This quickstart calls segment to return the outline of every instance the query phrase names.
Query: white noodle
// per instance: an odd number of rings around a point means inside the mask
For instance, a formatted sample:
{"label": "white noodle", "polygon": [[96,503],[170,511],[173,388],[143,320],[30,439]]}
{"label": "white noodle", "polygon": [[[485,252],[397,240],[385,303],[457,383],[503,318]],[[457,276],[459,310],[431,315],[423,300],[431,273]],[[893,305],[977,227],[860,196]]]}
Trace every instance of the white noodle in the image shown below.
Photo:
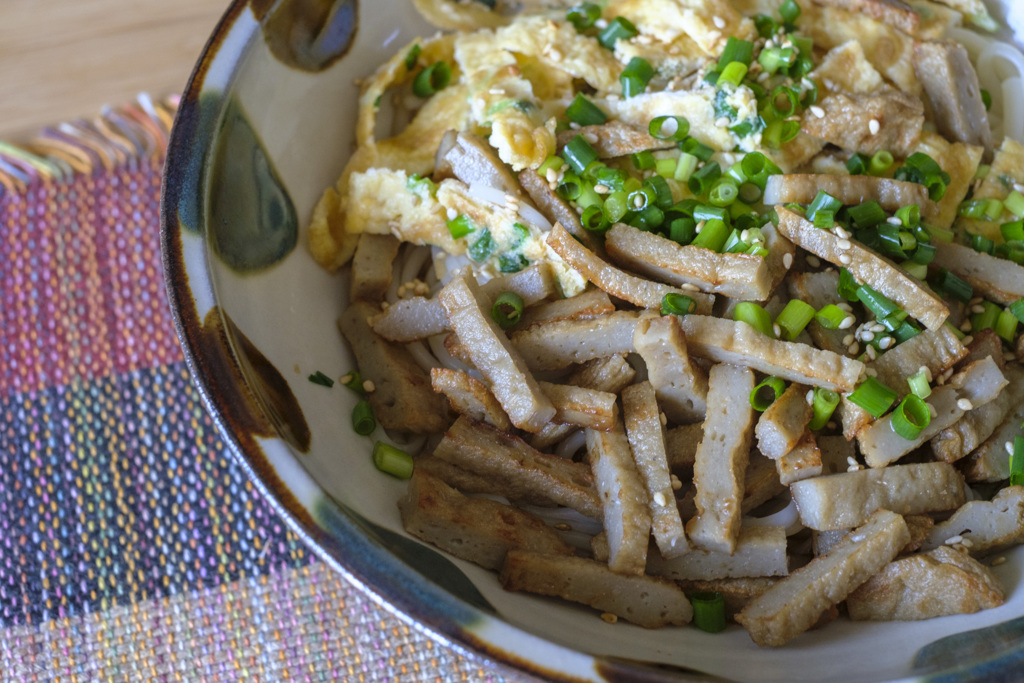
{"label": "white noodle", "polygon": [[795,534],[803,528],[800,522],[798,513],[795,502],[791,497],[789,503],[782,509],[776,512],[763,517],[755,517],[745,516],[742,520],[743,525],[748,526],[780,526],[785,527],[787,536]]}
{"label": "white noodle", "polygon": [[436,358],[422,341],[416,341],[405,344],[406,348],[415,361],[424,371],[428,372],[435,367],[443,367],[442,361]]}
{"label": "white noodle", "polygon": [[1019,142],[1024,142],[1024,81],[1020,76],[1005,80],[1002,84],[1003,113],[1002,130],[1004,135]]}
{"label": "white noodle", "polygon": [[555,455],[564,458],[572,458],[579,450],[585,446],[586,440],[586,433],[582,430],[577,430],[561,441],[557,446],[555,450]]}
{"label": "white noodle", "polygon": [[424,265],[431,256],[431,249],[424,247],[409,245],[404,261],[401,274],[401,285],[417,279]]}

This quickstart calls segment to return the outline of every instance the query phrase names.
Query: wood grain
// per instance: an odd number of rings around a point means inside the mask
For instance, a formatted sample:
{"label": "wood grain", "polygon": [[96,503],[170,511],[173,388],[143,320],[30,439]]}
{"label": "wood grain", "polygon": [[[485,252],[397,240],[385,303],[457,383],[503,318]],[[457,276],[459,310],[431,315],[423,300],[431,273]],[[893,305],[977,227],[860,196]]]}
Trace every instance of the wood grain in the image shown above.
{"label": "wood grain", "polygon": [[182,91],[200,53],[228,4],[225,0],[7,0],[0,0],[0,139],[17,141],[31,136],[42,127],[75,118],[95,116],[105,104],[115,105],[131,99],[144,90],[157,97]]}

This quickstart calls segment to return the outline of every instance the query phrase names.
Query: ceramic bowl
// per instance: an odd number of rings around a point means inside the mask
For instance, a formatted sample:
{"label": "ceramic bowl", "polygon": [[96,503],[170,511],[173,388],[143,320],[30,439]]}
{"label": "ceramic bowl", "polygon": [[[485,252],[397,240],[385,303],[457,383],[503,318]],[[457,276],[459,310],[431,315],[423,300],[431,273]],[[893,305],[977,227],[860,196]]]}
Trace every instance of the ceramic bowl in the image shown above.
{"label": "ceramic bowl", "polygon": [[354,365],[334,323],[346,304],[344,275],[331,276],[314,264],[305,247],[303,231],[320,192],[337,178],[351,150],[357,90],[353,80],[365,76],[413,36],[432,33],[405,0],[237,1],[217,26],[183,96],[168,151],[163,210],[163,239],[166,276],[178,332],[194,381],[231,449],[278,511],[324,560],[400,616],[467,653],[487,657],[541,676],[578,680],[704,679],[710,676],[749,681],[886,680],[937,676],[943,680],[967,680],[979,675],[1013,678],[1024,657],[1024,595],[1019,551],[997,570],[1012,596],[1005,606],[973,615],[934,619],[926,622],[857,624],[841,620],[778,649],[759,649],[738,626],[714,636],[689,627],[649,631],[623,623],[607,624],[586,608],[502,590],[494,575],[468,563],[447,557],[404,534],[395,503],[405,484],[374,470],[368,440],[354,435],[348,421],[355,395],[339,387],[328,389],[306,380],[316,370],[338,378]]}

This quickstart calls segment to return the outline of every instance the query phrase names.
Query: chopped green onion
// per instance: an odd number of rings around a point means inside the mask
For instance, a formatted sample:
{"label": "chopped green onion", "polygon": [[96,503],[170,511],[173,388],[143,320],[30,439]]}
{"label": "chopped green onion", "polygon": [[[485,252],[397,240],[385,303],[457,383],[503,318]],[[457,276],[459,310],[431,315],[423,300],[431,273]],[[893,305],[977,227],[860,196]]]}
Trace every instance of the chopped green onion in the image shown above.
{"label": "chopped green onion", "polygon": [[934,277],[932,284],[935,290],[942,294],[966,304],[973,298],[973,287],[968,283],[946,269],[942,267]]}
{"label": "chopped green onion", "polygon": [[657,174],[644,180],[643,186],[653,193],[653,197],[656,205],[662,209],[667,209],[673,206],[674,203],[671,190],[666,180]]}
{"label": "chopped green onion", "polygon": [[658,176],[665,178],[673,178],[677,167],[677,160],[673,158],[670,157],[666,158],[656,158],[655,171]]}
{"label": "chopped green onion", "polygon": [[782,330],[782,337],[789,341],[793,341],[814,317],[816,312],[812,305],[798,299],[791,299],[776,318],[775,322]]}
{"label": "chopped green onion", "polygon": [[813,220],[813,223],[816,228],[825,229],[832,229],[835,225],[835,211],[820,210],[815,213]]}
{"label": "chopped green onion", "polygon": [[785,392],[786,386],[785,381],[779,377],[773,376],[768,376],[751,391],[749,398],[750,405],[757,411],[762,412],[778,399]]}
{"label": "chopped green onion", "polygon": [[654,75],[654,70],[648,61],[640,57],[633,57],[628,63],[625,68],[621,73],[619,78],[623,91],[623,97],[628,98],[643,93],[649,82]]}
{"label": "chopped green onion", "polygon": [[984,311],[971,316],[972,331],[976,332],[994,328],[1000,314],[1001,310],[997,305],[990,301],[983,301],[982,304]]}
{"label": "chopped green onion", "polygon": [[927,368],[923,367],[907,379],[911,393],[923,399],[928,397],[931,393],[931,389],[928,378],[929,374]]}
{"label": "chopped green onion", "polygon": [[928,406],[922,398],[912,393],[907,395],[899,404],[893,412],[891,420],[891,426],[894,432],[905,439],[910,440],[915,440],[929,424],[931,419],[931,415]]}
{"label": "chopped green onion", "polygon": [[414,460],[407,452],[378,440],[374,445],[372,452],[372,456],[374,464],[378,470],[401,479],[409,479],[412,475],[414,468]]}
{"label": "chopped green onion", "polygon": [[847,268],[841,268],[838,286],[838,294],[848,301],[855,302],[860,300],[857,294],[861,286],[854,278],[852,274]]}
{"label": "chopped green onion", "polygon": [[886,296],[868,285],[864,284],[859,287],[857,291],[857,298],[879,319],[885,318],[892,314],[900,311],[899,306]]}
{"label": "chopped green onion", "polygon": [[657,161],[653,154],[650,150],[642,150],[642,151],[634,153],[630,155],[631,162],[636,170],[642,171],[655,168]]}
{"label": "chopped green onion", "polygon": [[556,173],[565,165],[564,159],[556,155],[552,155],[547,158],[538,168],[536,172],[542,177],[546,177],[548,169]]}
{"label": "chopped green onion", "polygon": [[865,410],[874,417],[878,418],[885,414],[897,397],[897,393],[874,377],[869,376],[849,395],[848,399]]}
{"label": "chopped green onion", "polygon": [[450,234],[453,239],[461,238],[474,231],[476,226],[472,222],[468,216],[464,214],[460,214],[455,218],[448,221],[447,224]]}
{"label": "chopped green onion", "polygon": [[498,296],[491,308],[491,318],[503,329],[507,329],[518,323],[522,315],[524,307],[524,302],[521,296],[511,291],[505,291]]}
{"label": "chopped green onion", "polygon": [[582,173],[590,163],[598,158],[597,152],[593,148],[582,135],[577,135],[563,147],[562,156],[572,169],[577,173]]}
{"label": "chopped green onion", "polygon": [[627,40],[637,35],[638,31],[634,25],[624,17],[619,16],[611,20],[606,28],[601,31],[598,36],[598,41],[605,47],[609,49],[615,49],[615,43],[619,40]]}
{"label": "chopped green onion", "polygon": [[727,40],[726,45],[718,62],[718,70],[723,71],[732,63],[739,63],[745,66],[749,66],[752,61],[754,46],[751,41],[743,40],[730,36]]}
{"label": "chopped green onion", "polygon": [[320,385],[329,388],[333,387],[334,383],[334,380],[319,370],[308,376],[308,380],[312,383]]}
{"label": "chopped green onion", "polygon": [[724,84],[728,83],[734,86],[738,86],[746,75],[748,69],[747,65],[737,61],[733,61],[728,64],[721,72],[717,80],[716,85],[720,87]]}
{"label": "chopped green onion", "polygon": [[762,49],[758,57],[758,62],[763,68],[767,72],[772,74],[781,69],[788,69],[793,63],[797,57],[796,52],[793,48],[774,47]]}
{"label": "chopped green onion", "polygon": [[365,400],[360,400],[355,405],[353,409],[351,418],[354,431],[358,434],[364,436],[370,435],[376,428],[376,423],[370,403]]}
{"label": "chopped green onion", "polygon": [[604,211],[607,218],[611,223],[620,222],[629,210],[628,199],[627,192],[619,190],[606,195],[604,203]]}
{"label": "chopped green onion", "polygon": [[770,16],[763,14],[757,14],[753,20],[760,37],[766,39],[773,37],[773,36],[779,28],[777,22]]}
{"label": "chopped green onion", "polygon": [[580,218],[582,225],[586,230],[594,232],[604,232],[610,227],[610,223],[603,209],[595,205],[591,205],[586,208]]}
{"label": "chopped green onion", "polygon": [[912,260],[908,260],[899,264],[908,274],[917,279],[923,281],[927,278],[928,272],[927,264],[917,263]]}
{"label": "chopped green onion", "polygon": [[565,114],[569,120],[582,126],[597,125],[604,124],[607,120],[607,115],[596,105],[587,98],[581,93],[577,93],[575,97],[566,110]]}
{"label": "chopped green onion", "polygon": [[693,610],[693,624],[700,630],[711,633],[718,633],[726,629],[724,598],[723,594],[719,592],[696,592],[689,595]]}
{"label": "chopped green onion", "polygon": [[863,154],[859,153],[855,153],[846,161],[845,165],[848,171],[852,175],[861,175],[866,174],[870,164],[870,158]]}
{"label": "chopped green onion", "polygon": [[593,3],[584,3],[568,10],[566,19],[576,27],[577,31],[581,31],[593,26],[596,21],[600,18],[602,13],[601,7]]}
{"label": "chopped green onion", "polygon": [[920,225],[921,216],[919,204],[911,204],[901,207],[896,211],[895,216],[900,220],[902,225],[908,228],[915,228]]}
{"label": "chopped green onion", "polygon": [[975,251],[988,254],[992,254],[995,246],[995,243],[990,239],[980,234],[968,234],[970,245]]}
{"label": "chopped green onion", "polygon": [[1008,222],[1000,225],[1000,232],[1004,240],[1008,242],[1013,240],[1024,241],[1024,220],[1018,220],[1016,221]]}
{"label": "chopped green onion", "polygon": [[869,200],[858,205],[849,207],[847,210],[852,221],[860,228],[870,228],[886,221],[887,216],[886,213],[877,200]]}
{"label": "chopped green onion", "polygon": [[700,204],[696,204],[692,206],[691,213],[695,220],[700,221],[718,220],[727,223],[729,219],[729,212],[726,208]]}
{"label": "chopped green onion", "polygon": [[961,203],[958,208],[958,214],[963,217],[980,220],[984,218],[988,205],[988,199],[982,199],[978,200],[967,200]]}
{"label": "chopped green onion", "polygon": [[933,158],[923,152],[916,152],[906,159],[903,166],[896,170],[894,175],[895,179],[913,182],[924,185],[929,191],[929,197],[934,201],[941,200],[951,179],[948,173],[944,172]]}
{"label": "chopped green onion", "polygon": [[688,187],[693,194],[699,196],[704,195],[710,190],[713,183],[721,177],[721,168],[717,162],[712,161],[706,164],[691,175],[688,181]]}
{"label": "chopped green onion", "polygon": [[352,371],[344,376],[339,380],[346,388],[362,396],[364,396],[366,392],[363,386],[363,381],[361,375],[358,371]]}
{"label": "chopped green onion", "polygon": [[1007,342],[1012,343],[1016,334],[1018,320],[1013,312],[1005,308],[999,315],[995,324],[994,328],[997,334]]}
{"label": "chopped green onion", "polygon": [[419,97],[428,97],[443,89],[449,84],[451,77],[451,67],[445,62],[441,61],[430,65],[421,71],[414,79],[412,89],[414,94]]}
{"label": "chopped green onion", "polygon": [[[795,113],[799,103],[799,98],[798,94],[794,89],[780,85],[773,90],[769,98],[768,103],[769,109],[776,118],[783,119],[790,117]],[[779,97],[784,98],[785,102],[784,109],[778,106]]]}
{"label": "chopped green onion", "polygon": [[1015,436],[1013,444],[1013,450],[1010,456],[1010,467],[1009,482],[1011,486],[1017,486],[1024,485],[1024,439],[1020,436]]}
{"label": "chopped green onion", "polygon": [[817,194],[807,208],[806,215],[808,219],[813,221],[817,213],[822,210],[834,213],[842,207],[842,203],[836,198],[820,189]]}
{"label": "chopped green onion", "polygon": [[470,245],[467,251],[470,258],[474,261],[479,263],[490,257],[494,252],[497,247],[497,245],[489,229],[485,228]]}
{"label": "chopped green onion", "polygon": [[679,116],[659,116],[652,119],[649,125],[649,134],[657,139],[679,141],[684,139],[688,135],[689,129],[689,122],[685,117]]}
{"label": "chopped green onion", "polygon": [[992,104],[992,100],[991,93],[985,89],[981,89],[980,92],[981,98],[986,111],[990,111]]}
{"label": "chopped green onion", "polygon": [[868,168],[868,174],[875,176],[881,176],[894,164],[894,156],[888,150],[880,150],[871,157]]}
{"label": "chopped green onion", "polygon": [[680,156],[677,162],[673,177],[676,181],[687,182],[697,168],[698,158],[692,154],[681,152]]}
{"label": "chopped green onion", "polygon": [[923,330],[911,321],[905,320],[899,324],[899,326],[892,330],[891,334],[898,344],[902,343],[919,334]]}
{"label": "chopped green onion", "polygon": [[661,306],[661,315],[685,315],[692,313],[696,310],[696,303],[693,298],[684,294],[671,292],[664,295]]}
{"label": "chopped green onion", "polygon": [[848,312],[834,304],[828,304],[815,313],[814,318],[823,328],[831,330],[838,329],[840,324],[849,316]]}
{"label": "chopped green onion", "polygon": [[1009,306],[1009,309],[1020,322],[1024,322],[1024,297],[1014,302]]}
{"label": "chopped green onion", "polygon": [[707,162],[714,153],[714,149],[691,136],[679,143],[679,147],[682,152],[690,154],[696,157],[699,161]]}
{"label": "chopped green onion", "polygon": [[411,71],[415,67],[421,52],[421,46],[417,43],[412,46],[407,53],[404,60],[404,64],[407,71]]}
{"label": "chopped green onion", "polygon": [[795,0],[785,0],[779,8],[779,14],[787,24],[794,24],[801,14],[801,9]]}
{"label": "chopped green onion", "polygon": [[735,305],[733,313],[733,319],[737,321],[745,322],[761,333],[772,338],[775,338],[771,316],[767,312],[763,307],[758,304],[751,302],[741,302]]}
{"label": "chopped green onion", "polygon": [[994,199],[988,199],[985,207],[984,216],[990,220],[996,220],[1001,216],[1004,206],[1000,200]]}
{"label": "chopped green onion", "polygon": [[564,174],[563,178],[556,188],[556,194],[562,198],[571,201],[577,200],[583,192],[583,184],[579,177],[573,173],[569,172]]}
{"label": "chopped green onion", "polygon": [[717,219],[706,220],[704,225],[691,243],[692,246],[702,247],[717,252],[721,252],[729,233],[729,231],[724,221]]}
{"label": "chopped green onion", "polygon": [[1003,201],[1003,207],[1019,218],[1024,218],[1024,196],[1018,190],[1013,190]]}
{"label": "chopped green onion", "polygon": [[696,223],[692,218],[686,217],[681,217],[671,221],[669,227],[669,239],[684,246],[690,244],[697,234],[695,229]]}
{"label": "chopped green onion", "polygon": [[808,429],[815,430],[820,429],[826,425],[833,414],[840,401],[840,396],[837,392],[820,387],[815,387],[813,391],[812,408],[812,418],[808,425]]}
{"label": "chopped green onion", "polygon": [[724,207],[733,204],[737,198],[739,193],[737,185],[732,179],[726,178],[719,178],[711,187],[709,194],[709,201],[712,205]]}

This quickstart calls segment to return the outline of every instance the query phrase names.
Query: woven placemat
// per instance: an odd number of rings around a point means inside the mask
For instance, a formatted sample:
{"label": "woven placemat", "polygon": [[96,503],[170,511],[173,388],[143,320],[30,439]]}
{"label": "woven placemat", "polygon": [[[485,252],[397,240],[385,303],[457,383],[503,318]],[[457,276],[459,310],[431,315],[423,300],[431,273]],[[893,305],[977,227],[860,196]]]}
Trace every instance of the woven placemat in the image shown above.
{"label": "woven placemat", "polygon": [[0,143],[0,344],[3,350],[0,390],[0,674],[3,681],[373,681],[530,680],[509,669],[469,659],[399,620],[326,566],[292,534],[230,456],[191,383],[174,332],[161,274],[158,207],[163,156],[176,101],[155,102],[144,96],[136,103],[104,112],[101,117],[46,130],[24,146]]}

